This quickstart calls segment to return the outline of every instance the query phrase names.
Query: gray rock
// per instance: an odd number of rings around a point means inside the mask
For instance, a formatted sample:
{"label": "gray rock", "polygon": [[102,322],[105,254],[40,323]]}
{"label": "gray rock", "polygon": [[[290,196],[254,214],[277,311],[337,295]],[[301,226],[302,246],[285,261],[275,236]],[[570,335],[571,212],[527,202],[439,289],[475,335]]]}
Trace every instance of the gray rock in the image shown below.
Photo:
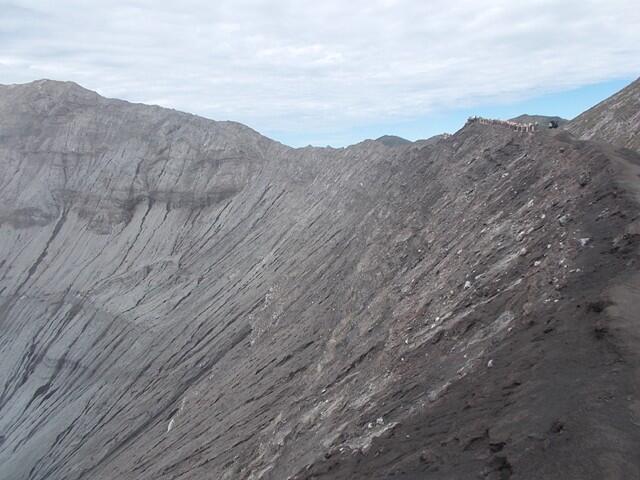
{"label": "gray rock", "polygon": [[592,240],[589,238],[581,238],[577,240],[582,247],[584,247]]}

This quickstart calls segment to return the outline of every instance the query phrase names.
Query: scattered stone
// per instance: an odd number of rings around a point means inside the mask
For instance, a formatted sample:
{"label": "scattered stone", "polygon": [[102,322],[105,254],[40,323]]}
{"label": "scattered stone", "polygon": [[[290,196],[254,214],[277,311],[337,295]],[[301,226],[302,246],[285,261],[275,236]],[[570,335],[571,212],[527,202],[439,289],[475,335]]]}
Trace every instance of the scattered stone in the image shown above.
{"label": "scattered stone", "polygon": [[578,182],[581,187],[584,187],[590,183],[591,179],[591,177],[589,173],[587,172],[583,173],[579,176]]}
{"label": "scattered stone", "polygon": [[433,455],[427,451],[423,451],[420,455],[419,457],[420,461],[421,462],[425,464],[430,464],[434,462]]}
{"label": "scattered stone", "polygon": [[471,288],[472,285],[470,281],[467,280],[464,285],[464,288],[465,290]]}
{"label": "scattered stone", "polygon": [[384,424],[384,420],[383,417],[378,417],[376,420],[376,424],[378,425],[382,425]]}
{"label": "scattered stone", "polygon": [[522,247],[519,252],[519,256],[526,256],[528,253],[528,251],[526,247]]}
{"label": "scattered stone", "polygon": [[561,226],[565,226],[570,220],[570,216],[565,214],[560,217],[559,217],[558,221]]}
{"label": "scattered stone", "polygon": [[529,315],[531,314],[533,310],[533,306],[532,303],[528,302],[526,302],[523,306],[523,312],[525,315]]}
{"label": "scattered stone", "polygon": [[588,238],[581,238],[578,240],[581,246],[584,247],[589,243],[591,239],[587,237]]}
{"label": "scattered stone", "polygon": [[493,359],[490,359],[487,363],[487,367],[490,368],[492,368],[494,364],[494,363]]}
{"label": "scattered stone", "polygon": [[564,423],[559,420],[555,420],[552,424],[549,430],[553,433],[561,433],[564,429]]}

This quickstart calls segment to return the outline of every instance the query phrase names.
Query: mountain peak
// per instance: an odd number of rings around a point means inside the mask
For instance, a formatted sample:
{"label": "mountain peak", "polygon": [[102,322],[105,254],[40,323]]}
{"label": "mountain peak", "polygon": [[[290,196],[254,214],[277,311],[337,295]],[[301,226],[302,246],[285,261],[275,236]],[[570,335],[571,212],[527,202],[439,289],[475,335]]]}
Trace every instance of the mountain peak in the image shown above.
{"label": "mountain peak", "polygon": [[98,95],[97,93],[85,88],[73,81],[64,81],[48,79],[39,79],[27,83],[9,84],[0,85],[1,87],[29,91],[65,92],[70,92],[72,91],[88,93]]}
{"label": "mountain peak", "polygon": [[408,140],[398,136],[392,135],[384,135],[377,138],[375,141],[380,142],[386,146],[393,147],[408,145],[412,143],[412,142]]}

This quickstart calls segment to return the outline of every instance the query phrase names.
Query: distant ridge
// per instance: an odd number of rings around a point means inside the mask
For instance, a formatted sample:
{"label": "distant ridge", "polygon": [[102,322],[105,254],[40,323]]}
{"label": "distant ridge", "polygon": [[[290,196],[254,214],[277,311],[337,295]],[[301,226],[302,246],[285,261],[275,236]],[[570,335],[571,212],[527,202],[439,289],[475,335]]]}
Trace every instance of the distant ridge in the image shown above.
{"label": "distant ridge", "polygon": [[398,136],[390,135],[384,135],[376,139],[377,142],[380,142],[385,145],[391,147],[407,145],[413,143],[408,140]]}
{"label": "distant ridge", "polygon": [[540,125],[545,126],[550,122],[553,121],[557,122],[559,126],[566,124],[568,120],[558,116],[532,115],[527,114],[523,114],[516,117],[510,119],[510,121],[521,123],[534,123],[538,122]]}

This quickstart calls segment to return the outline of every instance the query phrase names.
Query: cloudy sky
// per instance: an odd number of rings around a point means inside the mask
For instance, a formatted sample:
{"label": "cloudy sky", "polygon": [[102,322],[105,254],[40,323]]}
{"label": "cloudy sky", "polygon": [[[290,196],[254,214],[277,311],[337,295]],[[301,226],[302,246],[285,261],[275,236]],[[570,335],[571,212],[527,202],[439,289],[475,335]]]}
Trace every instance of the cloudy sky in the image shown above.
{"label": "cloudy sky", "polygon": [[456,128],[464,116],[473,112],[520,113],[519,109],[554,111],[569,116],[640,75],[640,7],[637,0],[348,0],[297,1],[289,0],[183,0],[179,2],[162,0],[61,0],[0,2],[0,83],[20,83],[42,78],[73,80],[104,95],[180,109],[212,118],[237,120],[290,145],[344,145],[384,133],[401,134],[413,139]]}

